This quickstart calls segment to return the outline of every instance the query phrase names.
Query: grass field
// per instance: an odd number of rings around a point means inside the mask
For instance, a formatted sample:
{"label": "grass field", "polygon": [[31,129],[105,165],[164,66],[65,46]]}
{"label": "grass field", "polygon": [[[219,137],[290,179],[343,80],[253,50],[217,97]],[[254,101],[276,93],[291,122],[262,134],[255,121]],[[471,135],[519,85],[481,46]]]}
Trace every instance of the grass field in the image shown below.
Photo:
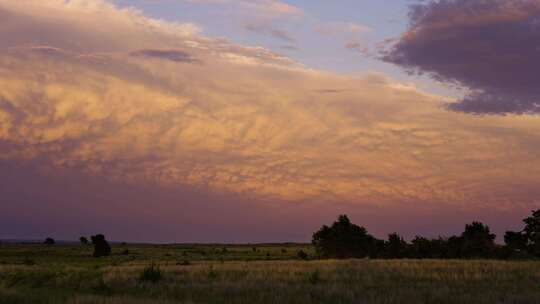
{"label": "grass field", "polygon": [[526,261],[388,260],[300,260],[295,256],[300,249],[314,255],[310,245],[229,246],[175,245],[113,245],[113,255],[105,258],[91,258],[92,246],[0,245],[0,303],[105,303],[109,304],[132,303],[351,303],[540,303],[540,262]]}

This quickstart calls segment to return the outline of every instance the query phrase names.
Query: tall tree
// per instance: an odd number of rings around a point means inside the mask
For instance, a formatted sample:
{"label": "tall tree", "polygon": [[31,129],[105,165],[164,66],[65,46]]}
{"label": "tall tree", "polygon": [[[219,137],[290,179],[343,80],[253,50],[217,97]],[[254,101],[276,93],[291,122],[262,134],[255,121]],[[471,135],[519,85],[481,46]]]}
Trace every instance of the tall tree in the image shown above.
{"label": "tall tree", "polygon": [[407,245],[408,245],[401,236],[397,233],[393,233],[388,235],[388,240],[385,244],[385,257],[388,258],[404,258],[407,250]]}
{"label": "tall tree", "polygon": [[479,222],[474,222],[465,226],[465,230],[461,236],[462,240],[462,244],[461,253],[463,257],[488,257],[492,255],[495,248],[495,245],[494,241],[497,235],[491,233],[489,227]]}
{"label": "tall tree", "polygon": [[349,219],[346,215],[340,215],[337,220],[330,227],[325,225],[318,231],[313,234],[312,242],[316,249],[318,254],[322,257],[329,258],[344,258],[363,257],[376,255],[376,240],[373,236],[369,235],[366,229],[351,223]]}
{"label": "tall tree", "polygon": [[525,227],[523,231],[526,235],[528,240],[527,247],[529,253],[535,256],[540,257],[540,209],[532,212],[531,216],[524,219]]}

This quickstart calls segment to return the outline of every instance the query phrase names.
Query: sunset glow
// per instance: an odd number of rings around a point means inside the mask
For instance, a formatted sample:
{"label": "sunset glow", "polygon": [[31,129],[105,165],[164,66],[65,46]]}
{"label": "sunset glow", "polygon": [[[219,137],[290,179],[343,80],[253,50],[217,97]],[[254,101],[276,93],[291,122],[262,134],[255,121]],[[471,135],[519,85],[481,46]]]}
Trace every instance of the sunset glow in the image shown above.
{"label": "sunset glow", "polygon": [[[70,240],[102,230],[110,239],[161,242],[217,242],[310,241],[311,232],[345,212],[379,236],[398,230],[409,238],[420,232],[433,236],[454,233],[470,220],[485,220],[496,233],[513,228],[540,203],[540,94],[538,90],[540,1],[451,1],[446,5],[402,0],[388,1],[236,0],[18,0],[0,0],[0,238],[42,238],[49,235]],[[464,12],[476,12],[474,22]]]}

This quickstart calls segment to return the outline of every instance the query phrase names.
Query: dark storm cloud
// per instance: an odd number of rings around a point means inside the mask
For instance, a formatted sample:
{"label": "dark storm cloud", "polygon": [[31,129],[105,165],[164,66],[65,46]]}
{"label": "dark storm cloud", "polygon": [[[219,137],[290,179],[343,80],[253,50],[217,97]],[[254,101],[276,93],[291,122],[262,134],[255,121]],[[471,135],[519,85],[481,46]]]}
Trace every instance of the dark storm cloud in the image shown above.
{"label": "dark storm cloud", "polygon": [[198,61],[189,54],[183,51],[179,50],[170,50],[148,49],[145,49],[132,52],[131,55],[137,57],[143,57],[163,59],[172,61],[176,62],[180,62],[193,63]]}
{"label": "dark storm cloud", "polygon": [[439,0],[411,6],[410,15],[410,28],[391,49],[383,52],[383,60],[402,66],[412,73],[426,73],[438,80],[460,84],[470,89],[472,93],[459,102],[449,107],[455,110],[474,113],[540,113],[540,91],[539,87],[540,75],[540,0]]}

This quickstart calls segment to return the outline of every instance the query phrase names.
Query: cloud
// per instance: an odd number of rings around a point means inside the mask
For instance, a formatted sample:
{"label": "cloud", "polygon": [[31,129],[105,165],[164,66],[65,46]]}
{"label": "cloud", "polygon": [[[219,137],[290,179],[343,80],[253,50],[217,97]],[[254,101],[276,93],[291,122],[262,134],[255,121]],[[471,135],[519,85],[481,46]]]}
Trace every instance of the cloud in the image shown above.
{"label": "cloud", "polygon": [[472,92],[459,102],[449,106],[454,110],[475,113],[499,114],[510,113],[540,113],[540,91],[538,87],[538,71],[540,67],[539,53],[540,37],[540,2],[536,0],[496,0],[492,1],[474,0],[440,0],[412,6],[410,14],[410,28],[383,56],[384,60],[400,65],[412,72],[427,73],[438,80],[456,83],[467,88]]}
{"label": "cloud", "polygon": [[360,24],[352,22],[328,22],[324,23],[320,23],[316,26],[315,31],[320,34],[327,36],[331,36],[339,34],[362,34],[367,33],[373,31],[370,27]]}
{"label": "cloud", "polygon": [[302,10],[297,7],[278,0],[188,0],[186,1],[197,3],[223,4],[232,5],[238,6],[240,8],[253,13],[253,12],[267,16],[301,16],[304,14]]}
{"label": "cloud", "polygon": [[164,59],[176,62],[185,62],[189,63],[198,62],[191,55],[183,51],[177,50],[170,50],[148,49],[140,50],[131,52],[131,55],[137,57],[142,57],[153,58]]}
{"label": "cloud", "polygon": [[[114,185],[121,184],[149,188],[163,196],[173,189],[191,189],[214,193],[228,203],[236,197],[265,206],[287,202],[297,206],[325,205],[312,214],[338,206],[360,212],[366,208],[397,207],[473,211],[487,208],[500,210],[527,209],[538,203],[540,167],[538,163],[540,124],[537,116],[497,116],[475,117],[442,109],[444,98],[431,95],[380,74],[340,75],[307,68],[284,56],[259,47],[249,47],[184,31],[182,24],[169,24],[144,17],[140,12],[118,9],[104,2],[88,1],[12,1],[0,0],[0,14],[6,22],[0,30],[0,161],[15,166],[19,163],[37,168],[47,176],[69,171],[81,178],[94,178]],[[170,210],[182,210],[184,196],[173,191],[179,198],[152,203],[152,195],[136,201],[137,211],[144,215],[146,210],[171,222]],[[190,214],[208,213],[204,202],[198,208],[193,198]],[[22,214],[14,203],[10,214]],[[103,190],[114,197],[115,186]],[[117,203],[129,209],[129,202],[121,200]],[[104,209],[111,203],[103,199]],[[123,216],[117,207],[115,216]],[[200,64],[189,64],[194,59]]]}
{"label": "cloud", "polygon": [[351,50],[355,51],[365,56],[368,56],[370,51],[369,52],[369,47],[365,44],[360,42],[352,41],[345,43],[345,48]]}
{"label": "cloud", "polygon": [[270,23],[266,22],[262,22],[248,22],[244,23],[242,27],[246,30],[260,34],[276,38],[282,40],[286,42],[294,42],[295,40],[290,33],[285,30],[276,28]]}

